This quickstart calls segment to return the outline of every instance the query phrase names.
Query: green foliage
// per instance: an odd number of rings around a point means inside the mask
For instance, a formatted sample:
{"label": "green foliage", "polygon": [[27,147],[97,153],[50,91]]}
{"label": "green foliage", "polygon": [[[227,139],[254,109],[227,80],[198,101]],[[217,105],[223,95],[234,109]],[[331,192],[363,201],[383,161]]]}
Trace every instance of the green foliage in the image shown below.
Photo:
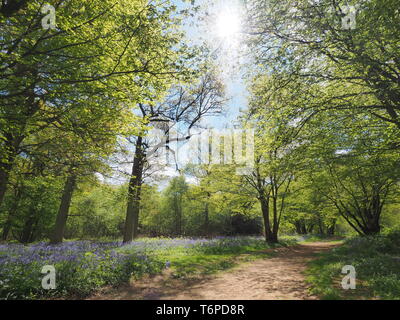
{"label": "green foliage", "polygon": [[[59,202],[59,196],[62,184],[59,178],[51,175],[45,176],[30,176],[24,177],[16,172],[10,177],[13,183],[6,196],[2,208],[6,214],[0,216],[0,224],[3,228],[3,240],[6,240],[6,236],[22,242],[30,242],[47,238],[52,226],[54,218],[58,208]],[[7,227],[9,228],[8,235],[4,234]]]}
{"label": "green foliage", "polygon": [[78,190],[76,190],[71,206],[65,237],[69,239],[102,239],[100,238],[116,239],[121,236],[122,229],[126,207],[126,185],[118,186],[104,184],[91,177],[88,181],[84,182],[78,186]]}

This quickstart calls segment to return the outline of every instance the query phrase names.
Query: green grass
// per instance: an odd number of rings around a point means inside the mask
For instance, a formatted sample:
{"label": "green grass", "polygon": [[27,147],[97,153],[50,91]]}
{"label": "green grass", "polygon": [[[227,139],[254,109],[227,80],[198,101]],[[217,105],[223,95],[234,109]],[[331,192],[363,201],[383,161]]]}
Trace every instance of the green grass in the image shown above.
{"label": "green grass", "polygon": [[312,242],[336,242],[340,243],[344,238],[344,237],[337,236],[333,236],[313,234],[314,235],[311,235],[303,236],[304,240],[301,242],[307,242],[305,243]]}
{"label": "green grass", "polygon": [[261,248],[259,247],[242,247],[237,251],[238,247],[234,252],[223,252],[215,253],[196,251],[195,250],[187,251],[177,249],[167,254],[160,254],[159,258],[171,262],[171,269],[175,278],[188,278],[205,275],[213,274],[234,267],[240,262],[251,261],[256,259],[265,258],[272,255],[272,253],[263,252],[260,250],[265,250],[272,247],[266,245]]}
{"label": "green grass", "polygon": [[[308,280],[312,286],[311,292],[318,295],[323,299],[337,300],[340,299],[348,299],[352,300],[357,299],[400,299],[400,231],[392,231],[378,236],[370,237],[358,237],[345,241],[343,246],[336,248],[329,252],[321,253],[318,259],[311,261],[307,272]],[[357,275],[356,285],[356,290],[344,290],[341,286],[341,281],[345,275],[340,272],[345,265],[351,265],[355,267]]]}
{"label": "green grass", "polygon": [[236,245],[229,245],[228,239],[225,246],[223,241],[220,245],[212,246],[197,246],[193,248],[185,248],[179,247],[175,248],[155,250],[149,254],[155,260],[170,263],[170,269],[174,278],[187,279],[199,277],[206,275],[214,274],[218,272],[232,268],[242,262],[252,261],[258,259],[265,258],[272,256],[273,252],[267,252],[267,250],[272,248],[291,245],[296,242],[293,238],[283,237],[280,243],[274,245],[268,244],[262,239],[247,240]]}

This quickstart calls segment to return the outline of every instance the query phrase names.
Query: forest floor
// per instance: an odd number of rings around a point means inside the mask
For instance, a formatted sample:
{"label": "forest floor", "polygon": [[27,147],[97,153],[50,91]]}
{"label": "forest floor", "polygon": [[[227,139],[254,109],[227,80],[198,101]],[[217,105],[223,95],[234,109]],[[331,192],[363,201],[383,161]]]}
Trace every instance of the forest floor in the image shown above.
{"label": "forest floor", "polygon": [[230,270],[211,275],[187,279],[176,279],[169,270],[160,275],[144,278],[116,288],[109,288],[90,297],[90,300],[220,300],[314,300],[319,298],[309,293],[309,286],[306,282],[306,277],[304,273],[307,267],[307,263],[314,258],[316,254],[331,249],[341,244],[337,242],[313,242],[309,243],[302,243],[294,246],[268,249],[273,253],[272,257],[241,263]]}

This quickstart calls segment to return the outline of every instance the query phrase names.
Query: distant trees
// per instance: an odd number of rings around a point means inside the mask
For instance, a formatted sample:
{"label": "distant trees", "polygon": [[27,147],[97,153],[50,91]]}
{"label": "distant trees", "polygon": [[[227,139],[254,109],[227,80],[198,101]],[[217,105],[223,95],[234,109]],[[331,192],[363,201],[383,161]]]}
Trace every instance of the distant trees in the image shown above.
{"label": "distant trees", "polygon": [[168,187],[164,192],[166,201],[164,209],[172,219],[173,230],[173,234],[177,236],[182,236],[184,229],[184,204],[183,200],[188,190],[188,186],[183,176],[179,176],[172,179]]}
{"label": "distant trees", "polygon": [[[201,177],[195,182],[189,183],[188,179],[183,175],[172,178],[167,186],[162,190],[157,191],[155,187],[144,185],[141,202],[140,234],[152,236],[205,236],[210,237],[218,235],[259,235],[262,231],[262,224],[256,202],[251,200],[243,194],[236,194],[228,190],[233,190],[228,184],[220,191],[219,187],[228,176],[228,171],[223,173],[215,166],[206,180],[210,183],[205,187],[205,181]],[[205,209],[209,211],[205,216]]]}

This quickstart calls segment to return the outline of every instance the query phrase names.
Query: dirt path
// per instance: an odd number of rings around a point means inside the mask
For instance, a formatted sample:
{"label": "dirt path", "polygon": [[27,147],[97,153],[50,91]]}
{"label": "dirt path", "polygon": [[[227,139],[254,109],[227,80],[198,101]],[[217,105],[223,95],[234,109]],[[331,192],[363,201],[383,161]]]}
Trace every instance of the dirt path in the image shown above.
{"label": "dirt path", "polygon": [[211,277],[191,281],[179,280],[173,280],[166,274],[147,279],[141,280],[126,286],[118,288],[103,294],[99,294],[90,298],[94,300],[108,299],[135,300],[149,299],[158,300],[179,300],[184,299],[195,300],[308,300],[318,298],[309,294],[304,274],[307,262],[312,259],[314,254],[332,248],[338,244],[323,242],[316,242],[312,243],[302,244],[292,247],[275,249],[277,255],[271,258],[257,260],[252,262],[244,263],[233,269]]}

